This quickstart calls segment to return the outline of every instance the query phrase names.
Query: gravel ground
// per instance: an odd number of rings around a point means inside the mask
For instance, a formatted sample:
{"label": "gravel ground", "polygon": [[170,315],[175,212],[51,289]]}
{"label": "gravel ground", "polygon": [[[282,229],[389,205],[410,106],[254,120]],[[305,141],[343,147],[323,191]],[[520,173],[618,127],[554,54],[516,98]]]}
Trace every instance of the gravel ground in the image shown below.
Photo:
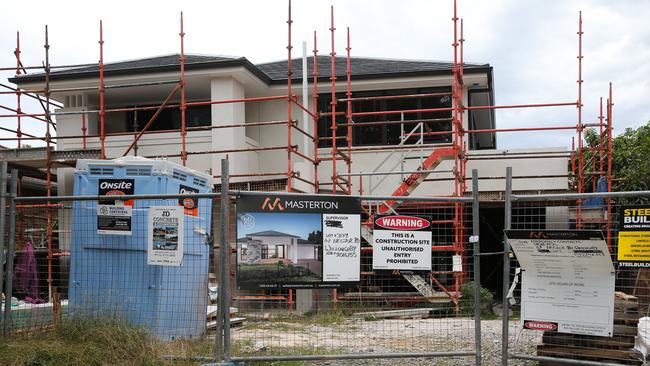
{"label": "gravel ground", "polygon": [[[442,319],[397,319],[373,321],[365,321],[361,319],[348,319],[339,324],[320,325],[283,322],[252,322],[232,332],[233,343],[240,345],[238,351],[257,356],[276,354],[289,354],[396,353],[470,351],[474,350],[474,320],[465,318],[446,318]],[[309,362],[303,363],[310,365],[383,365],[389,366],[406,365],[412,366],[427,365],[474,365],[474,357],[437,359],[400,359],[344,360]],[[483,365],[500,365],[501,345],[501,320],[484,320],[481,324],[482,329]],[[521,353],[534,354],[536,345],[541,343],[541,332],[526,331],[522,333],[517,341],[511,336],[511,349]],[[512,360],[509,365],[530,365],[534,363]],[[516,323],[511,323],[511,335],[513,327]]]}

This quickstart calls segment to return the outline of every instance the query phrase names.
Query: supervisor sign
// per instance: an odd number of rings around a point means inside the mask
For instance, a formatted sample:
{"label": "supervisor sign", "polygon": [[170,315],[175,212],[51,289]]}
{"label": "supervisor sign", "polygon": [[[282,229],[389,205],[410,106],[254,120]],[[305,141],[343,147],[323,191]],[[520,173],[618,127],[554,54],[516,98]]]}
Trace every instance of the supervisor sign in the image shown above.
{"label": "supervisor sign", "polygon": [[373,239],[373,269],[384,270],[398,270],[431,271],[431,250],[432,240],[431,221],[428,217],[396,215],[377,217],[374,222]]}

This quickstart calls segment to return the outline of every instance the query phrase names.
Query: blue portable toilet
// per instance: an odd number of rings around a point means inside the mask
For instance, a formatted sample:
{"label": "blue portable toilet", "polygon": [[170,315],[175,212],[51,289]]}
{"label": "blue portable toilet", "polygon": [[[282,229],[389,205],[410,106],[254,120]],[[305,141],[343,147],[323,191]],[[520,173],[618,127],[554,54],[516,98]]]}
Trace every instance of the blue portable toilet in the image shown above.
{"label": "blue portable toilet", "polygon": [[[73,206],[71,262],[69,285],[69,309],[72,316],[89,316],[124,320],[135,326],[143,326],[161,339],[168,340],[201,336],[205,332],[208,295],[209,235],[211,231],[211,199],[201,199],[195,201],[174,199],[125,201],[117,204],[132,205],[131,217],[119,217],[114,221],[98,214],[98,201],[74,201]],[[171,194],[213,191],[212,177],[165,160],[127,157],[113,160],[77,160],[73,195],[128,194]],[[147,265],[148,211],[149,206],[175,206],[184,205],[184,246],[181,266]]]}

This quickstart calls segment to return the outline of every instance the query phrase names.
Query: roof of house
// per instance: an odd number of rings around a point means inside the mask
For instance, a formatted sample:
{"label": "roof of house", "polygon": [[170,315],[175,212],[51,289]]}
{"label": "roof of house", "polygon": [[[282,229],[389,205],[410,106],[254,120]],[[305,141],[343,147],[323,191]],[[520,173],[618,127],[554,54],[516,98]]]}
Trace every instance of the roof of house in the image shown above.
{"label": "roof of house", "polygon": [[250,233],[246,235],[247,237],[256,236],[262,236],[281,237],[286,237],[299,238],[301,237],[290,234],[280,232],[272,230],[266,230],[268,231],[263,231],[252,233]]}
{"label": "roof of house", "polygon": [[[373,58],[364,57],[352,57],[350,64],[352,80],[394,77],[421,76],[450,74],[453,69],[453,63],[436,61]],[[194,55],[185,54],[185,70],[192,70],[210,69],[242,66],[268,84],[281,84],[287,82],[287,60],[264,63],[255,65],[244,57]],[[180,66],[180,54],[175,54],[110,63],[104,64],[104,75],[109,76],[161,72],[178,70]],[[68,80],[93,77],[99,77],[99,66],[90,66],[56,70],[50,72],[50,80]],[[327,56],[317,56],[318,79],[329,79],[331,72],[331,58]],[[33,74],[24,74],[8,79],[13,83],[40,81],[44,81],[44,72]],[[347,69],[347,57],[335,57],[335,73],[337,77],[345,77]],[[464,63],[464,69],[466,73],[491,71],[491,66],[487,64]],[[302,76],[302,58],[292,59],[292,80],[300,80]],[[308,57],[307,73],[311,78],[313,71],[313,57]]]}

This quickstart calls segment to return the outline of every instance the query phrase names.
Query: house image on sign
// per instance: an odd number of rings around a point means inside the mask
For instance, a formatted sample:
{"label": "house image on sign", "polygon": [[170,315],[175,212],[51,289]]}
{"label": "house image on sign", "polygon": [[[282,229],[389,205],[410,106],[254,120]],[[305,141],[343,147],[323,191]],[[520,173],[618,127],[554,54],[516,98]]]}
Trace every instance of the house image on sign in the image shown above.
{"label": "house image on sign", "polygon": [[282,261],[285,265],[294,265],[307,267],[313,272],[320,272],[321,264],[319,259],[321,244],[311,242],[294,235],[272,230],[267,230],[248,234],[244,237],[238,239],[238,250],[237,255],[238,263],[243,264],[275,264]]}

